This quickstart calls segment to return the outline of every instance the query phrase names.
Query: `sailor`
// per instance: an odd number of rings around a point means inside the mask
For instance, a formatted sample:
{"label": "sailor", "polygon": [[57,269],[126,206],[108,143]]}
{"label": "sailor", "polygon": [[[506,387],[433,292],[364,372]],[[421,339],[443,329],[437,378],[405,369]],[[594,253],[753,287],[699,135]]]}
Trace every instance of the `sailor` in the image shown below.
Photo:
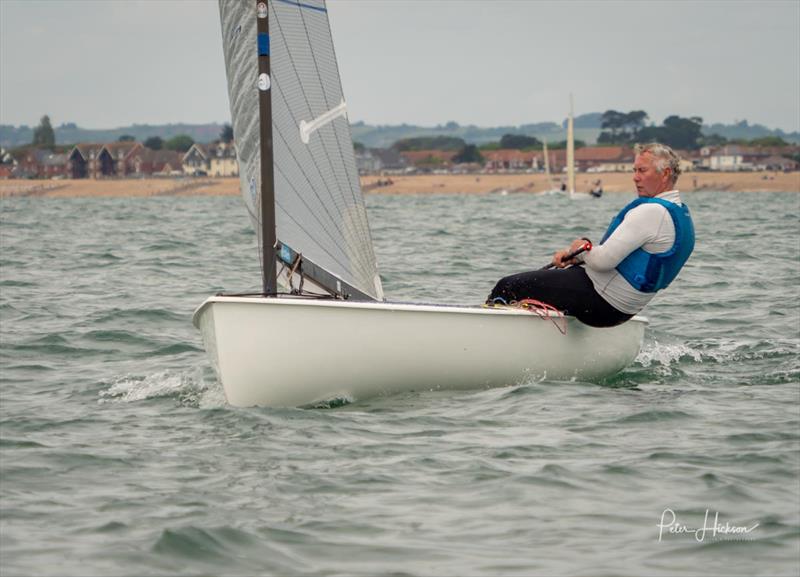
{"label": "sailor", "polygon": [[695,235],[692,219],[675,186],[680,173],[679,158],[671,148],[662,144],[636,145],[633,180],[639,197],[622,209],[612,221],[601,241],[589,251],[569,257],[587,242],[586,238],[576,239],[570,246],[553,254],[553,269],[524,272],[502,278],[493,289],[487,301],[491,304],[511,304],[527,299],[535,299],[554,306],[590,326],[605,327],[621,324],[642,310],[658,291],[667,287],[676,277],[694,248]]}
{"label": "sailor", "polygon": [[595,181],[595,182],[593,187],[590,192],[591,196],[595,198],[599,198],[602,197],[603,191],[601,178]]}

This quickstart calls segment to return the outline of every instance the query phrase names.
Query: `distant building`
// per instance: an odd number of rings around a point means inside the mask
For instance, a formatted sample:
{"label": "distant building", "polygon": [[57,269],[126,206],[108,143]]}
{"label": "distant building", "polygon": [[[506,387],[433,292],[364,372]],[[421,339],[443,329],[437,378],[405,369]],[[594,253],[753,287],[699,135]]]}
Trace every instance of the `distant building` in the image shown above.
{"label": "distant building", "polygon": [[132,168],[131,176],[162,176],[183,174],[183,161],[184,155],[180,152],[168,150],[152,150],[145,147],[141,147],[133,152],[129,161]]}
{"label": "distant building", "polygon": [[780,171],[786,172],[789,171],[796,171],[800,167],[800,163],[792,159],[781,156],[771,155],[759,159],[756,168],[757,170]]}
{"label": "distant building", "polygon": [[182,162],[183,171],[187,174],[192,175],[204,175],[208,174],[209,166],[209,152],[203,144],[194,143],[184,156]]}
{"label": "distant building", "polygon": [[4,162],[3,166],[8,167],[2,173],[9,173],[7,177],[16,178],[64,178],[68,173],[67,155],[54,153],[49,150],[45,150],[33,148],[28,148],[15,152],[12,162]]}
{"label": "distant building", "polygon": [[420,172],[428,172],[445,170],[449,170],[453,164],[451,159],[458,153],[455,151],[429,150],[424,150],[420,151],[402,151],[399,153],[408,165],[413,167]]}
{"label": "distant building", "polygon": [[206,145],[196,143],[183,155],[182,168],[183,172],[190,175],[209,175],[218,177],[231,176],[238,176],[239,171],[235,148],[233,144],[219,142]]}
{"label": "distant building", "polygon": [[704,168],[714,171],[732,171],[745,170],[744,156],[742,152],[742,147],[738,145],[726,145],[726,146],[715,148],[705,148],[700,151],[703,156],[701,164]]}
{"label": "distant building", "polygon": [[69,173],[68,154],[61,154],[49,153],[41,161],[39,176],[41,178],[47,178],[51,179],[56,178],[67,178]]}
{"label": "distant building", "polygon": [[70,178],[75,179],[91,178],[94,179],[115,176],[116,172],[115,167],[115,160],[102,143],[83,143],[75,146],[68,156],[68,174]]}
{"label": "distant building", "polygon": [[717,147],[702,147],[698,165],[707,170],[720,171],[765,170],[793,170],[797,169],[797,163],[786,157],[800,153],[800,146],[768,147],[749,146],[733,144]]}
{"label": "distant building", "polygon": [[144,147],[141,143],[130,141],[116,142],[104,145],[104,149],[108,152],[112,159],[114,164],[114,176],[122,177],[131,174],[133,171],[130,160],[135,152]]}
{"label": "distant building", "polygon": [[398,173],[405,172],[409,165],[405,158],[396,149],[373,148],[369,149],[364,149],[355,153],[355,159],[359,174],[394,173]]}
{"label": "distant building", "polygon": [[575,149],[575,163],[576,171],[581,172],[628,172],[633,170],[634,156],[634,152],[632,148],[620,146],[600,146],[596,147],[583,147]]}
{"label": "distant building", "polygon": [[494,150],[480,151],[485,161],[484,169],[490,172],[503,172],[505,171],[516,172],[528,170],[539,170],[540,164],[543,160],[542,154],[534,151],[523,151],[516,149],[500,149]]}

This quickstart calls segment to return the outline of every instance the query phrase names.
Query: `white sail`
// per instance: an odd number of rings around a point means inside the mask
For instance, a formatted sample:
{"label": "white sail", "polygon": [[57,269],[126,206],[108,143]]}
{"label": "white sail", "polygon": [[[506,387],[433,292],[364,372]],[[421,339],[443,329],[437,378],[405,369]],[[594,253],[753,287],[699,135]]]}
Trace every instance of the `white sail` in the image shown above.
{"label": "white sail", "polygon": [[[381,300],[383,296],[364,203],[356,169],[351,134],[332,41],[326,6],[324,0],[272,0],[268,2],[269,38],[266,47],[260,46],[257,32],[258,2],[251,0],[219,0],[233,128],[240,165],[240,187],[258,237],[260,250],[264,250],[261,231],[261,195],[259,89],[268,90],[271,96],[276,231],[278,241],[321,268],[373,298]],[[271,75],[258,78],[258,54],[265,49],[269,52]]]}
{"label": "white sail", "polygon": [[549,187],[549,190],[555,190],[555,187],[553,183],[550,166],[549,157],[549,153],[546,138],[543,142],[543,149],[544,163],[545,171],[547,179],[547,183]]}
{"label": "white sail", "polygon": [[573,109],[573,103],[572,96],[570,93],[570,110],[568,118],[567,131],[567,187],[570,195],[574,195],[575,191],[575,172],[574,149],[574,132]]}

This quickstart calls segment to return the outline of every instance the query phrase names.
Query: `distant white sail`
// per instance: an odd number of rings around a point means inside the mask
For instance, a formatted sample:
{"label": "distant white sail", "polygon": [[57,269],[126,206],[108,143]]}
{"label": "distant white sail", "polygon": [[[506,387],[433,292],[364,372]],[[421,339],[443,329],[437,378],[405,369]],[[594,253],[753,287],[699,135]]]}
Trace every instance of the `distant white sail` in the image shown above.
{"label": "distant white sail", "polygon": [[575,193],[575,171],[574,148],[574,125],[573,98],[571,93],[570,96],[570,110],[568,119],[567,134],[567,177],[568,183],[567,185],[569,194],[572,195]]}
{"label": "distant white sail", "polygon": [[380,300],[383,296],[363,198],[356,168],[351,135],[325,4],[322,0],[272,0],[268,3],[270,78],[258,78],[257,2],[250,0],[219,0],[233,128],[240,165],[240,186],[247,208],[259,237],[259,248],[264,249],[261,237],[259,90],[267,90],[271,93],[276,227],[278,240],[317,265],[368,295]]}

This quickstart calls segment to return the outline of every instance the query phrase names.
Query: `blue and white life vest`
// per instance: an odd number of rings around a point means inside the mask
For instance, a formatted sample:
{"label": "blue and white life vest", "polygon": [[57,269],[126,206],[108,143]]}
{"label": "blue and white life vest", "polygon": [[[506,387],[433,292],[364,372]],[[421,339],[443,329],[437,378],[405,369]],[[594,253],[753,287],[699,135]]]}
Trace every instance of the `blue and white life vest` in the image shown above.
{"label": "blue and white life vest", "polygon": [[645,203],[657,203],[667,209],[673,221],[675,229],[675,242],[669,250],[661,253],[648,253],[640,247],[631,253],[615,268],[635,289],[647,293],[655,292],[666,287],[674,280],[694,249],[695,235],[693,223],[688,207],[657,198],[640,197],[630,203],[620,211],[612,221],[602,239],[600,244],[604,243],[622,222],[626,214],[635,207]]}

